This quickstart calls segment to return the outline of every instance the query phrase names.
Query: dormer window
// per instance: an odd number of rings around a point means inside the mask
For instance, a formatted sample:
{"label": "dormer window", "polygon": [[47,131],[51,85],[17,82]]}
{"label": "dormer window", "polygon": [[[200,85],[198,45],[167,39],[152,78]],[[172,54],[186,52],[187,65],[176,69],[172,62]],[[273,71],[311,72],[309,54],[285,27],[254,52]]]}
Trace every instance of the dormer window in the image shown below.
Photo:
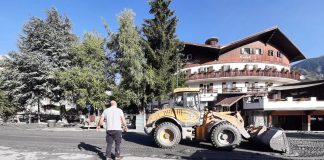
{"label": "dormer window", "polygon": [[277,51],[277,57],[280,57],[281,59],[281,54],[283,54],[279,51]]}
{"label": "dormer window", "polygon": [[241,54],[252,54],[252,48],[241,48]]}
{"label": "dormer window", "polygon": [[272,50],[268,50],[268,54],[269,56],[273,56],[274,51]]}

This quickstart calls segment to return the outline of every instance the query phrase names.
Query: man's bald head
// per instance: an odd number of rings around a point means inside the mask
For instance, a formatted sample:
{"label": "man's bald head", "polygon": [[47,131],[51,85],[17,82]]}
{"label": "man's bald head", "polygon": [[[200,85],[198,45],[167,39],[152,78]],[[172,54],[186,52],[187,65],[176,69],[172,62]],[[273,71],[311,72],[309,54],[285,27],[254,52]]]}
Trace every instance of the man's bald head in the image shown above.
{"label": "man's bald head", "polygon": [[113,100],[110,102],[111,106],[117,106],[117,102]]}

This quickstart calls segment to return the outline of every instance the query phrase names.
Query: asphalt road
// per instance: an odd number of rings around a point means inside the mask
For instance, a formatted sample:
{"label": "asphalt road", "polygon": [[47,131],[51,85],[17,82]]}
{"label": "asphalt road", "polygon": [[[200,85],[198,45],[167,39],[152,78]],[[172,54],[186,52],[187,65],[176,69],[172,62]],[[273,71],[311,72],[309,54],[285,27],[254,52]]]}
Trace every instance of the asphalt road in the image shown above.
{"label": "asphalt road", "polygon": [[[91,160],[104,159],[105,148],[105,131],[96,132],[95,130],[63,129],[27,128],[4,126],[0,126],[0,160],[25,159],[55,160],[66,159]],[[153,139],[143,133],[137,132],[128,132],[123,134],[122,151],[125,160],[130,159],[212,159],[294,159],[299,158],[280,154],[265,150],[247,142],[243,142],[240,147],[232,151],[223,151],[213,149],[209,143],[184,141],[174,149],[170,150],[161,149],[156,146]]]}

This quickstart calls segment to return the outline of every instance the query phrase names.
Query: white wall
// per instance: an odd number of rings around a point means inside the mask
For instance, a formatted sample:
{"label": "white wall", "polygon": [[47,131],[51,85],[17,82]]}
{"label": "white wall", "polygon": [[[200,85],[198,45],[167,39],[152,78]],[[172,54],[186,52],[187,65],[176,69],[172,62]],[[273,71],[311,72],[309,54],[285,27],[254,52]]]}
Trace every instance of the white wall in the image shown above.
{"label": "white wall", "polygon": [[324,101],[317,101],[316,97],[311,97],[311,100],[293,101],[293,98],[291,97],[287,97],[287,100],[283,101],[268,101],[270,100],[266,97],[263,97],[260,101],[255,103],[251,103],[244,101],[244,105],[243,108],[246,109],[253,109],[272,110],[324,110]]}
{"label": "white wall", "polygon": [[[76,108],[75,104],[72,103],[68,101],[61,101],[60,105],[58,102],[54,103],[49,100],[51,99],[46,98],[40,101],[42,107],[43,105],[47,105],[52,104],[57,106],[61,105],[65,105],[67,111],[72,108]],[[60,113],[60,111],[54,109],[50,109],[44,110],[43,106],[42,108],[41,106],[40,110],[41,113],[44,114],[50,114],[59,115]],[[27,110],[31,112],[36,112],[38,111],[38,107],[37,104],[33,104],[35,105],[29,105],[26,107],[26,111]]]}

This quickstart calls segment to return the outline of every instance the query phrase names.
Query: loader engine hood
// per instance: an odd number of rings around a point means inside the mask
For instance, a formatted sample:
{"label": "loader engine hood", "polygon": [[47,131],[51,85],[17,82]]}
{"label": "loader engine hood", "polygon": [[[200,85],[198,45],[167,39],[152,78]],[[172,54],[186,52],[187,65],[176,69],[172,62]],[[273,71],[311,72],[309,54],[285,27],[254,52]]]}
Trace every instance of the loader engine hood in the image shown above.
{"label": "loader engine hood", "polygon": [[200,112],[195,110],[184,108],[168,108],[166,109],[160,110],[156,112],[149,116],[146,127],[147,126],[149,127],[154,126],[154,124],[159,120],[165,118],[171,118],[177,121],[180,125],[185,127],[188,126],[192,126],[200,124]]}

